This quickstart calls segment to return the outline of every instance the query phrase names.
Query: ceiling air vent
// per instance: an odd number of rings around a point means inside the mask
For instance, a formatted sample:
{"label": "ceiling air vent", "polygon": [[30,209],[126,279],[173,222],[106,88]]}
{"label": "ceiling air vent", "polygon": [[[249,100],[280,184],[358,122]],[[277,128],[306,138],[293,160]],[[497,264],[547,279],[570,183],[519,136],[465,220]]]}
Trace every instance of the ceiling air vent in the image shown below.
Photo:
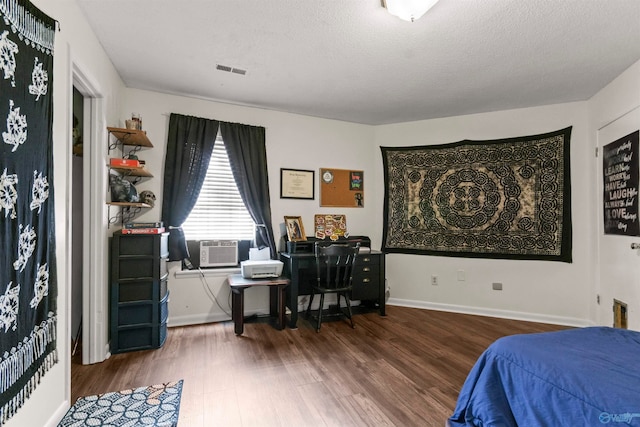
{"label": "ceiling air vent", "polygon": [[246,70],[232,67],[224,65],[218,64],[217,63],[216,68],[216,69],[222,71],[229,72],[241,75],[245,75],[246,74]]}

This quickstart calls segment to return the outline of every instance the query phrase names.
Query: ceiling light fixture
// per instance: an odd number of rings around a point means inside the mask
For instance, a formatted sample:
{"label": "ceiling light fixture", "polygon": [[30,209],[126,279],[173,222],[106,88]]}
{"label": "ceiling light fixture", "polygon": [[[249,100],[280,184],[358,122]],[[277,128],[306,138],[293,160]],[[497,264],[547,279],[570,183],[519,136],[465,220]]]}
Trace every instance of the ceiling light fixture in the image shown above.
{"label": "ceiling light fixture", "polygon": [[383,7],[387,9],[389,13],[406,21],[414,22],[414,21],[422,16],[433,6],[439,1],[437,0],[381,0]]}

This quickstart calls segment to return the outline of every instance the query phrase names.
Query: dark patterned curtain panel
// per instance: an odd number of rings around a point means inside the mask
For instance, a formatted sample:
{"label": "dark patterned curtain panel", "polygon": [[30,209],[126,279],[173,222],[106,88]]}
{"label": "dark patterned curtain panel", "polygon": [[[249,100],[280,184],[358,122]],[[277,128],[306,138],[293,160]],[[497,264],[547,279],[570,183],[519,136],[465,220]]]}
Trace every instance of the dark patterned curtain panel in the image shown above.
{"label": "dark patterned curtain panel", "polygon": [[571,127],[551,133],[490,141],[463,141],[442,145],[406,147],[381,147],[384,167],[385,190],[383,252],[392,253],[511,259],[527,259],[572,262],[572,240],[570,178],[570,143]]}
{"label": "dark patterned curtain panel", "polygon": [[261,247],[270,247],[272,258],[277,258],[275,239],[271,226],[272,222],[268,176],[265,136],[265,128],[235,123],[221,122],[220,127],[221,135],[227,148],[229,160],[236,184],[247,209],[256,225],[256,246]]}
{"label": "dark patterned curtain panel", "polygon": [[182,227],[197,201],[207,172],[219,127],[219,121],[171,113],[169,122],[163,186],[162,220],[170,227],[169,246],[169,261],[181,261],[190,256]]}
{"label": "dark patterned curtain panel", "polygon": [[56,341],[56,286],[52,147],[52,113],[53,53],[55,22],[25,0],[0,0],[0,177],[0,426],[14,415],[38,384],[42,376],[57,362]]}

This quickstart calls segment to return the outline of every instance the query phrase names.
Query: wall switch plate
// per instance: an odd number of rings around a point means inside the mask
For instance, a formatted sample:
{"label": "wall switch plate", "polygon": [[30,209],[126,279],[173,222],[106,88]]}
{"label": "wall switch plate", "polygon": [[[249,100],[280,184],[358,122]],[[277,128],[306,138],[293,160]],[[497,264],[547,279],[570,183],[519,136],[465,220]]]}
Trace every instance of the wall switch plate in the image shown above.
{"label": "wall switch plate", "polygon": [[466,274],[464,270],[458,270],[457,273],[457,280],[460,281],[466,281]]}

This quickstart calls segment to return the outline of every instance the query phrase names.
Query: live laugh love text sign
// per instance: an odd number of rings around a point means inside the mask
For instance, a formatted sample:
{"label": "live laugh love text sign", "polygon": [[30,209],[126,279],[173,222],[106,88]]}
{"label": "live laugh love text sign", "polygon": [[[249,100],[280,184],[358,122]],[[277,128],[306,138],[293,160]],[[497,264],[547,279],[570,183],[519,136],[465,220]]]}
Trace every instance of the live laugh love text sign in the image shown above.
{"label": "live laugh love text sign", "polygon": [[603,175],[604,183],[603,192],[604,214],[604,234],[615,234],[633,236],[640,236],[640,227],[638,221],[639,160],[638,156],[639,138],[639,131],[634,132],[603,147]]}

